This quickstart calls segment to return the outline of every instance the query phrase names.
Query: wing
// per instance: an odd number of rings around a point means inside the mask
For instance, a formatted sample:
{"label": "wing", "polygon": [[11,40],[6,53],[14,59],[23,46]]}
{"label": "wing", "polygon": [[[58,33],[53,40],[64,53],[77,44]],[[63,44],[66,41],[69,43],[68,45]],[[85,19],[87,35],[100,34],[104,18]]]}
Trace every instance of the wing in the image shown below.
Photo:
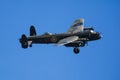
{"label": "wing", "polygon": [[79,37],[77,36],[71,36],[66,38],[65,38],[61,40],[57,43],[56,44],[57,46],[61,46],[75,41],[79,39]]}
{"label": "wing", "polygon": [[67,33],[76,33],[84,30],[84,19],[82,18],[79,19],[74,21]]}

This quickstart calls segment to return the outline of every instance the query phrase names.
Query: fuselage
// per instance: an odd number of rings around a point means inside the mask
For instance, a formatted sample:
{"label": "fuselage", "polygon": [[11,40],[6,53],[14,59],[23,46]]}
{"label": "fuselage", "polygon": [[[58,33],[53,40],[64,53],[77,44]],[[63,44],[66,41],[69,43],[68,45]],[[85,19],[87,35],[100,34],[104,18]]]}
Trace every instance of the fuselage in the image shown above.
{"label": "fuselage", "polygon": [[44,35],[33,36],[27,37],[27,41],[32,41],[32,43],[39,44],[37,43],[42,44],[46,44],[47,43],[48,44],[53,43],[57,43],[58,41],[67,37],[74,36],[78,36],[79,38],[78,42],[79,41],[91,41],[100,39],[101,37],[99,32],[95,32],[87,31],[82,31],[84,32],[72,33],[67,34],[69,33],[55,34],[48,35],[50,34]]}

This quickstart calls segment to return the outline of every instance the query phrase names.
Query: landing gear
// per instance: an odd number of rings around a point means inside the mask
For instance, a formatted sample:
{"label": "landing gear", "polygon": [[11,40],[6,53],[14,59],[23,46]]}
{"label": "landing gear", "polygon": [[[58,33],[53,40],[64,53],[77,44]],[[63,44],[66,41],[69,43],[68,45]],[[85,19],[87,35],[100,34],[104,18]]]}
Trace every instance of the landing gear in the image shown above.
{"label": "landing gear", "polygon": [[30,44],[29,47],[32,47],[32,44]]}
{"label": "landing gear", "polygon": [[80,47],[84,47],[85,46],[85,42],[81,41],[80,41],[79,45]]}
{"label": "landing gear", "polygon": [[78,47],[75,47],[73,50],[75,54],[78,54],[80,51]]}

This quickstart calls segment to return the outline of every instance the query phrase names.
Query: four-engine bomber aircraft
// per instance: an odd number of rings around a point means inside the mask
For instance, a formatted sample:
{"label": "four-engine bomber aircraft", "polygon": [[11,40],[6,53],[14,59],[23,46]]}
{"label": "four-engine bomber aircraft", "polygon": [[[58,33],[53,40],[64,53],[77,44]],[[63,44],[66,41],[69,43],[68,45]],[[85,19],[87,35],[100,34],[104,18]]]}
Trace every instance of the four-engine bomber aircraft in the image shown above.
{"label": "four-engine bomber aircraft", "polygon": [[46,44],[53,43],[58,46],[60,46],[73,47],[74,49],[73,48],[74,53],[78,54],[80,50],[79,51],[79,47],[84,47],[85,45],[85,43],[86,45],[88,41],[92,41],[97,40],[101,38],[101,36],[99,32],[95,32],[93,28],[92,27],[86,28],[84,28],[84,19],[82,18],[75,20],[68,31],[69,32],[58,34],[52,34],[48,32],[45,32],[47,33],[41,35],[37,35],[36,32],[35,27],[32,25],[30,28],[30,35],[28,38],[24,33],[19,40],[21,44],[22,48],[27,48],[29,47],[27,46],[32,47],[32,44]]}

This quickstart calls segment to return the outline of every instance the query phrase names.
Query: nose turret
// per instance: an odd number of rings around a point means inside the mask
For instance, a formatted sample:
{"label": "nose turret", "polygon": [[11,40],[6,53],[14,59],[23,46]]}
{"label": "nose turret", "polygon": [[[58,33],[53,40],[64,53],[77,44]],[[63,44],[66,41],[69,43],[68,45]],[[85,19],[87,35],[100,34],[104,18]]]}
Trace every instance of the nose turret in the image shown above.
{"label": "nose turret", "polygon": [[101,35],[100,32],[96,32],[96,37],[97,39],[101,39]]}

